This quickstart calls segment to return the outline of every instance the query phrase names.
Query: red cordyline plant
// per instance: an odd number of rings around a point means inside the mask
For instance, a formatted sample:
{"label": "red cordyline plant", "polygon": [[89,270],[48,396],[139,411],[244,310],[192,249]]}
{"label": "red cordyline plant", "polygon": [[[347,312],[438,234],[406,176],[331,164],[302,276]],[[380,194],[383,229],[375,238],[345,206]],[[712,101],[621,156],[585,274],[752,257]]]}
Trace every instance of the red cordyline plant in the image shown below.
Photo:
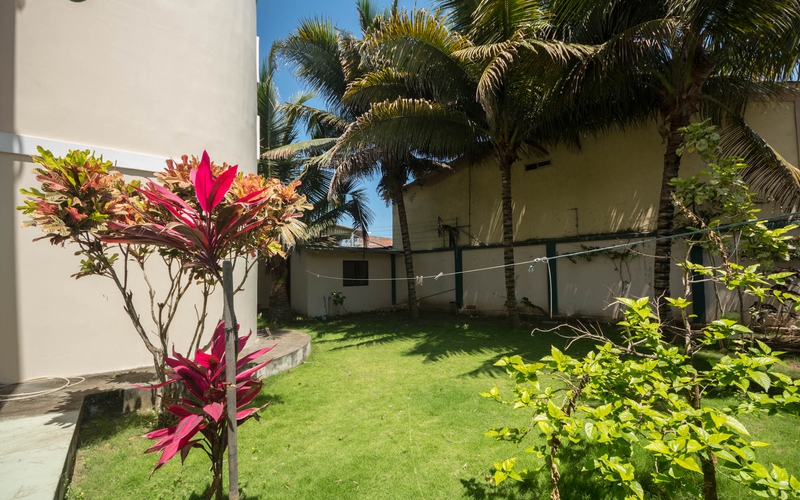
{"label": "red cordyline plant", "polygon": [[[180,453],[182,463],[193,448],[201,448],[212,461],[213,481],[207,494],[209,499],[214,494],[221,499],[224,456],[227,447],[226,422],[227,401],[225,384],[226,356],[224,323],[220,322],[212,337],[210,351],[197,350],[194,362],[173,350],[173,357],[164,358],[170,369],[167,374],[170,380],[161,384],[143,388],[154,389],[176,382],[183,383],[189,396],[178,400],[166,409],[180,419],[177,425],[148,433],[146,437],[158,441],[144,453],[163,452],[153,471],[157,470]],[[262,382],[255,379],[255,374],[272,360],[268,360],[246,369],[246,365],[258,359],[276,346],[272,346],[258,350],[239,359],[237,363],[236,390],[237,422],[240,426],[245,421],[255,416],[265,406],[245,408],[260,393]],[[250,335],[239,337],[239,346],[244,349]]]}

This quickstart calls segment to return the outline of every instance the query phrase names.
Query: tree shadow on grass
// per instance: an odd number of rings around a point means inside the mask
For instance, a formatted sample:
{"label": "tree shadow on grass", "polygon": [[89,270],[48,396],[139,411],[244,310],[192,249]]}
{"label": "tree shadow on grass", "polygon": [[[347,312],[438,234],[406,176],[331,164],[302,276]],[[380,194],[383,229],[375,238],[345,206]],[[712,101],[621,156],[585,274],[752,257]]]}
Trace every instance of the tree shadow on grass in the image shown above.
{"label": "tree shadow on grass", "polygon": [[[256,494],[248,493],[249,486],[248,485],[249,482],[240,478],[239,484],[240,496],[241,500],[261,500],[269,497]],[[201,493],[193,492],[191,496],[189,496],[187,500],[207,500],[207,489],[211,487],[209,482],[202,494]],[[226,499],[228,498],[227,481],[224,486],[224,489],[222,497]],[[227,480],[227,468],[225,472],[226,482]]]}
{"label": "tree shadow on grass", "polygon": [[518,483],[514,484],[502,485],[498,487],[483,479],[472,478],[468,480],[463,479],[460,481],[464,489],[464,496],[476,500],[524,500],[536,498],[530,488]]}
{"label": "tree shadow on grass", "polygon": [[259,407],[268,404],[270,406],[283,405],[287,403],[281,395],[261,392],[253,401],[249,406],[255,406]]}
{"label": "tree shadow on grass", "polygon": [[[430,313],[422,313],[419,321],[412,321],[403,313],[370,313],[351,315],[309,325],[309,329],[316,333],[314,345],[322,345],[333,351],[384,345],[400,341],[413,341],[413,346],[404,355],[422,357],[426,363],[434,362],[454,356],[483,354],[491,357],[480,366],[462,375],[476,377],[495,371],[494,363],[501,357],[507,355],[520,355],[528,363],[550,354],[551,345],[563,350],[568,341],[555,332],[537,332],[532,335],[534,329],[543,327],[540,323],[526,322],[520,330],[513,330],[507,326],[507,319],[503,317],[458,316]],[[576,357],[583,356],[593,345],[589,342],[577,342],[569,348],[569,354]],[[555,324],[546,324],[546,328],[552,328]]]}

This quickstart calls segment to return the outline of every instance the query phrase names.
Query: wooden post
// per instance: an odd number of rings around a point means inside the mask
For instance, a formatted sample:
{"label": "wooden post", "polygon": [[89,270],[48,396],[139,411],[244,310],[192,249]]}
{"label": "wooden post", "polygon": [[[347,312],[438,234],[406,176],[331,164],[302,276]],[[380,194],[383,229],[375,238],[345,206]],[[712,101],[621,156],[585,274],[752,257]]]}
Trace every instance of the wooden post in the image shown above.
{"label": "wooden post", "polygon": [[227,259],[223,263],[223,282],[224,304],[223,316],[226,335],[226,390],[227,412],[227,437],[229,480],[229,500],[239,500],[238,475],[238,462],[236,386],[236,366],[238,358],[238,338],[236,328],[237,324],[233,304],[233,288],[232,263]]}

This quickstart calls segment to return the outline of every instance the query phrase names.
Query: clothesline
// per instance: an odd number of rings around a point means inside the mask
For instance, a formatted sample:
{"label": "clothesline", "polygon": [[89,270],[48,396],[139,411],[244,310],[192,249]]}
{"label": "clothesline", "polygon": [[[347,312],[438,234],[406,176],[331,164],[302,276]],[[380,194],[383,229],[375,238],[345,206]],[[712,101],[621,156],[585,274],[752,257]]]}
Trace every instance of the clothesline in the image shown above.
{"label": "clothesline", "polygon": [[[471,273],[480,272],[519,266],[529,266],[529,272],[533,272],[536,263],[547,263],[552,260],[563,258],[569,258],[616,249],[631,247],[648,243],[679,238],[688,237],[713,231],[718,231],[730,229],[760,222],[770,222],[800,216],[800,212],[792,212],[792,213],[718,226],[666,236],[616,244],[608,246],[588,249],[546,257],[540,257],[511,264],[504,264],[460,271],[446,272],[440,272],[434,275],[421,275],[413,277],[373,278],[359,279],[359,281],[406,281],[413,280],[419,285],[423,285],[426,279],[438,280],[439,278]],[[307,273],[321,279],[328,279],[343,280],[342,276],[329,276],[306,269]]]}

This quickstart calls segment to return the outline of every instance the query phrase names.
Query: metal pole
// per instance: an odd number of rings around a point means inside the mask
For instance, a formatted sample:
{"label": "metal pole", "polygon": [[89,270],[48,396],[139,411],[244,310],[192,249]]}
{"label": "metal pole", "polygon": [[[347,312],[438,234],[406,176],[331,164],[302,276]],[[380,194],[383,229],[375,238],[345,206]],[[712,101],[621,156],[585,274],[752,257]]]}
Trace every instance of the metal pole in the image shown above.
{"label": "metal pole", "polygon": [[238,341],[236,329],[237,324],[233,304],[233,288],[232,263],[227,259],[223,263],[223,283],[224,303],[223,316],[226,335],[226,390],[227,412],[227,433],[229,473],[229,500],[239,500],[238,475],[238,463],[236,386],[236,366],[238,358]]}

